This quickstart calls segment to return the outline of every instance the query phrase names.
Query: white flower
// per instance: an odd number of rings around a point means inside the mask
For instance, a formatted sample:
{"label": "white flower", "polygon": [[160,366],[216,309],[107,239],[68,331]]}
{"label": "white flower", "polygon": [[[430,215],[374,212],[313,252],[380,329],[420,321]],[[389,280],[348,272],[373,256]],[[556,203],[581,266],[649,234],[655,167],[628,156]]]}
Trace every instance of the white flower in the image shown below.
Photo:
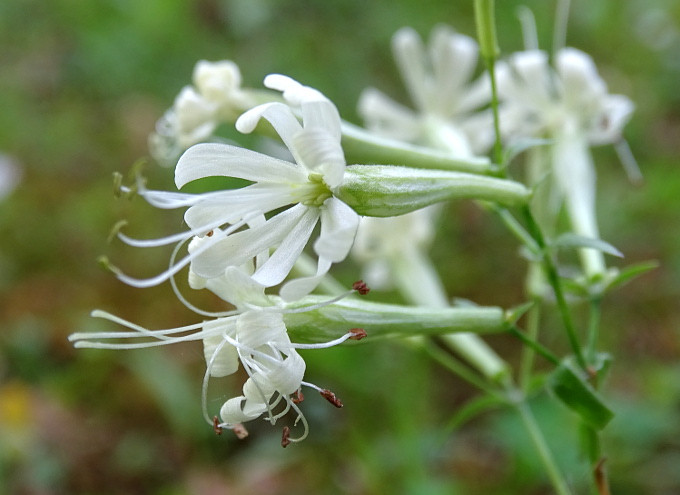
{"label": "white flower", "polygon": [[[142,190],[141,194],[152,204],[166,208],[189,207],[184,216],[190,231],[156,240],[140,241],[121,236],[129,245],[152,246],[184,241],[194,236],[205,238],[201,246],[157,277],[145,280],[138,280],[119,274],[121,279],[135,286],[150,286],[165,280],[190,263],[192,272],[205,279],[221,277],[228,266],[239,266],[256,257],[256,263],[253,279],[266,287],[278,285],[286,278],[298,257],[308,242],[317,223],[321,222],[320,235],[313,245],[318,258],[316,275],[289,281],[282,287],[280,294],[284,299],[293,300],[312,291],[334,263],[341,261],[347,256],[353,242],[359,218],[352,209],[333,195],[334,190],[341,184],[346,164],[340,143],[340,118],[334,105],[320,93],[283,75],[269,75],[265,80],[266,86],[282,91],[286,101],[298,108],[303,118],[301,125],[290,107],[282,103],[269,103],[255,107],[241,116],[235,125],[242,132],[251,132],[261,118],[269,120],[294,157],[293,163],[233,146],[221,144],[200,144],[190,148],[180,159],[175,170],[175,181],[178,189],[191,181],[210,176],[224,176],[244,179],[254,183],[243,188],[195,195]],[[289,206],[289,208],[266,219],[263,215]]]}
{"label": "white flower", "polygon": [[[551,146],[554,189],[560,200],[564,201],[574,231],[581,236],[598,239],[599,235],[595,212],[595,189],[596,175],[589,149],[590,145],[613,143],[622,139],[621,133],[633,110],[633,103],[625,96],[608,94],[606,84],[599,76],[592,60],[587,54],[572,48],[565,48],[556,53],[554,70],[550,67],[547,54],[536,49],[516,54],[506,63],[498,66],[498,84],[504,112],[504,131],[514,138],[547,137],[555,143]],[[606,269],[602,252],[594,249],[580,249],[584,272],[590,277],[603,273]]]}
{"label": "white flower", "polygon": [[552,137],[564,132],[578,132],[592,145],[608,144],[620,140],[623,127],[628,121],[634,108],[632,103],[626,96],[609,94],[605,83],[598,74],[593,60],[585,52],[572,48],[564,48],[555,55],[555,70],[550,67],[547,53],[535,49],[514,54],[507,62],[498,65],[497,70],[499,93],[504,109],[505,126],[512,135],[539,137]]}
{"label": "white flower", "polygon": [[430,246],[435,236],[434,220],[440,209],[438,204],[398,216],[385,218],[369,217],[362,217],[352,250],[352,256],[363,265],[362,279],[366,281],[368,285],[375,289],[391,289],[395,284],[395,266],[411,262],[414,257],[422,256]]}
{"label": "white flower", "polygon": [[[292,408],[297,414],[296,424],[300,419],[305,427],[302,435],[296,438],[286,437],[284,443],[302,440],[308,433],[307,423],[297,404],[302,398],[300,390],[303,385],[314,389],[339,408],[341,404],[331,392],[304,381],[305,363],[296,349],[317,349],[337,345],[349,339],[361,339],[366,333],[359,329],[352,329],[339,338],[320,344],[297,344],[290,342],[283,316],[288,312],[305,312],[336,301],[345,295],[323,303],[289,310],[278,298],[271,298],[264,294],[265,287],[253,281],[244,270],[230,266],[219,280],[212,279],[207,282],[216,294],[227,297],[238,309],[205,322],[171,329],[149,330],[102,311],[94,311],[93,316],[107,319],[126,327],[132,331],[118,332],[75,333],[68,337],[79,348],[127,349],[151,347],[189,341],[202,341],[207,365],[202,388],[202,406],[205,420],[219,430],[225,428],[243,431],[241,423],[256,419],[265,414],[272,425]],[[243,387],[243,395],[228,399],[220,409],[220,421],[212,418],[208,412],[208,385],[210,377],[223,377],[236,373],[240,362],[249,377]],[[133,342],[107,342],[118,339],[133,339]]]}
{"label": "white flower", "polygon": [[479,152],[487,149],[493,138],[493,134],[484,130],[492,125],[490,118],[486,115],[472,113],[490,101],[490,95],[486,79],[470,83],[477,65],[478,55],[478,46],[472,38],[456,33],[448,27],[440,25],[433,30],[427,52],[417,32],[410,28],[402,28],[393,37],[393,53],[404,82],[415,107],[415,111],[398,104],[378,90],[371,88],[365,90],[360,99],[358,109],[370,129],[388,137],[446,150],[461,158],[473,156],[473,152]]}
{"label": "white flower", "polygon": [[223,122],[234,122],[240,113],[255,105],[255,100],[252,94],[241,88],[241,76],[238,66],[232,61],[225,60],[217,62],[199,61],[194,68],[193,77],[194,86],[186,86],[180,92],[173,105],[157,123],[155,133],[150,136],[149,143],[151,154],[162,164],[174,165],[176,158],[189,147],[197,143],[210,139],[218,125]]}

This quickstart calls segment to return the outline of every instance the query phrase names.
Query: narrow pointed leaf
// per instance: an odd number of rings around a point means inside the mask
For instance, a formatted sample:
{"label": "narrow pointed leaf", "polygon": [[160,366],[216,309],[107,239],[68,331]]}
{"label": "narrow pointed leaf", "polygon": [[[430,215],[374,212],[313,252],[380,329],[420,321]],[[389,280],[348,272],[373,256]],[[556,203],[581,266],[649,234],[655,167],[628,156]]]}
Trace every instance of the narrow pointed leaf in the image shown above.
{"label": "narrow pointed leaf", "polygon": [[614,413],[606,406],[598,394],[586,380],[582,372],[576,368],[570,360],[565,360],[553,373],[549,380],[549,387],[557,398],[580,417],[583,422],[596,430],[602,430],[613,417]]}
{"label": "narrow pointed leaf", "polygon": [[623,258],[625,256],[619,250],[610,244],[600,239],[591,238],[572,233],[566,233],[561,235],[553,242],[553,246],[563,248],[592,248],[610,255]]}

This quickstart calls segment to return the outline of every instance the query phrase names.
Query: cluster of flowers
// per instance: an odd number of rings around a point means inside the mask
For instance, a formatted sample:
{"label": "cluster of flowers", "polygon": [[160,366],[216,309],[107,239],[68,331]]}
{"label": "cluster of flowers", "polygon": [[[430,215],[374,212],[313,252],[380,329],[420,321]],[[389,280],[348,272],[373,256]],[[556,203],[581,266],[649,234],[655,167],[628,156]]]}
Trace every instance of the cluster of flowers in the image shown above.
{"label": "cluster of flowers", "polygon": [[[305,303],[305,298],[323,282],[332,264],[341,262],[352,252],[365,269],[363,276],[374,287],[399,286],[412,304],[443,307],[450,303],[426,254],[433,237],[439,202],[453,197],[468,197],[508,204],[527,203],[531,189],[513,181],[465,172],[371,165],[347,165],[341,141],[352,126],[342,121],[335,105],[320,92],[283,75],[271,74],[263,80],[270,93],[241,88],[238,67],[232,62],[199,62],[194,73],[194,86],[184,88],[151,137],[152,153],[162,162],[184,151],[174,167],[176,188],[205,177],[226,176],[251,182],[243,188],[195,194],[149,190],[139,183],[136,192],[158,208],[185,208],[186,231],[158,239],[138,240],[119,233],[121,239],[132,246],[149,247],[177,244],[167,271],[148,279],[137,279],[117,271],[120,280],[137,287],[146,287],[170,280],[180,300],[188,304],[175,286],[174,275],[188,267],[190,288],[209,290],[236,308],[230,312],[210,313],[191,307],[208,319],[198,324],[164,330],[149,330],[98,310],[93,315],[119,323],[131,331],[72,334],[71,339],[79,347],[120,348],[148,347],[182,341],[202,340],[207,364],[203,387],[204,418],[219,431],[226,428],[244,433],[242,423],[264,416],[273,424],[292,408],[304,425],[304,432],[294,439],[284,427],[283,445],[305,438],[308,426],[298,406],[302,384],[316,389],[333,404],[341,405],[332,393],[303,381],[305,364],[296,349],[326,347],[366,335],[358,327],[327,343],[301,344],[292,343],[285,324],[286,313],[307,311],[338,301],[344,294],[325,302]],[[633,107],[625,97],[609,95],[589,56],[567,47],[555,53],[553,68],[546,53],[534,49],[518,53],[496,66],[503,139],[507,142],[531,138],[547,138],[553,159],[541,161],[530,187],[551,176],[550,204],[565,204],[574,231],[586,237],[598,238],[594,204],[594,172],[588,149],[591,144],[617,142]],[[358,105],[367,126],[358,135],[373,145],[450,157],[452,163],[490,163],[482,157],[494,141],[490,80],[486,72],[473,82],[478,63],[478,47],[474,40],[442,26],[434,30],[427,50],[413,29],[403,28],[393,37],[394,54],[415,109],[400,105],[376,89],[365,90]],[[232,121],[240,132],[249,133],[263,127],[262,118],[271,125],[287,148],[289,159],[281,159],[220,142],[214,133],[219,124]],[[206,398],[209,378],[229,375],[237,371],[240,362],[248,376],[242,395],[226,400],[218,416],[210,418]],[[451,343],[484,373],[495,374],[506,365],[474,334],[456,334]],[[313,244],[317,268],[292,279],[291,273],[319,224],[319,233]],[[584,248],[584,272],[590,277],[606,270],[599,251]],[[186,244],[188,253],[178,260],[175,256]],[[123,343],[109,341],[122,338],[143,340]],[[361,283],[348,292],[366,292]],[[279,285],[278,297],[265,292]]]}

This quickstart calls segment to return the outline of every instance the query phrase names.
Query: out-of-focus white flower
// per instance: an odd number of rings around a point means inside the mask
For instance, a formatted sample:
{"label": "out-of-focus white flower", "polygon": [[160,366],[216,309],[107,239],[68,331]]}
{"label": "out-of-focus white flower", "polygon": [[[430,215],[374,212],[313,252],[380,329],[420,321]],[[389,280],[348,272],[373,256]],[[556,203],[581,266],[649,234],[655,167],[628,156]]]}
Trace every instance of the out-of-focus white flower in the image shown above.
{"label": "out-of-focus white flower", "polygon": [[484,152],[493,140],[493,133],[489,131],[492,121],[488,115],[474,112],[490,100],[488,81],[484,78],[471,83],[478,59],[478,46],[472,38],[456,33],[450,28],[441,25],[434,28],[427,51],[416,31],[410,28],[402,28],[394,35],[392,44],[394,56],[406,87],[415,107],[415,111],[397,103],[380,91],[370,88],[364,91],[359,101],[358,109],[368,128],[378,133],[395,139],[446,150],[461,158],[474,156],[474,152]]}
{"label": "out-of-focus white flower", "polygon": [[[242,268],[228,267],[222,277],[205,281],[211,290],[236,306],[235,310],[201,323],[164,330],[149,330],[102,311],[94,311],[93,316],[110,320],[132,330],[111,332],[73,333],[69,338],[77,348],[125,349],[152,347],[188,341],[202,341],[207,366],[203,382],[202,403],[205,420],[219,431],[224,428],[237,430],[237,434],[243,430],[241,423],[256,419],[265,414],[272,425],[292,408],[297,414],[296,424],[300,419],[305,427],[302,435],[296,438],[285,437],[284,444],[305,439],[308,429],[307,423],[297,404],[303,398],[300,390],[303,385],[314,389],[338,408],[342,406],[333,393],[303,380],[306,366],[297,349],[314,349],[330,347],[351,339],[357,340],[366,336],[362,329],[353,329],[337,339],[319,344],[297,344],[290,341],[284,319],[284,313],[308,311],[333,302],[340,298],[302,308],[288,309],[280,299],[266,295],[264,286],[254,281]],[[208,385],[210,377],[223,377],[236,373],[240,362],[249,377],[243,387],[243,395],[228,399],[221,408],[220,421],[208,413]],[[118,339],[135,340],[131,342],[109,342]],[[192,284],[201,286],[201,280],[194,278]]]}
{"label": "out-of-focus white flower", "polygon": [[[503,130],[510,139],[534,137],[551,139],[553,189],[565,204],[573,230],[584,237],[599,239],[595,210],[595,190],[596,176],[588,146],[620,142],[623,127],[629,119],[634,108],[632,103],[626,96],[609,94],[605,83],[600,77],[592,60],[587,54],[573,48],[564,48],[556,53],[554,70],[550,67],[547,54],[541,51],[533,50],[517,53],[505,63],[498,66],[498,86],[503,108]],[[580,253],[585,273],[590,277],[601,274],[606,270],[603,254],[596,249],[582,248]],[[542,175],[533,171],[534,178]]]}
{"label": "out-of-focus white flower", "polygon": [[556,54],[554,71],[550,66],[547,53],[537,50],[531,50],[514,54],[507,62],[498,65],[497,74],[499,93],[504,109],[504,127],[511,136],[554,137],[562,133],[578,132],[592,145],[615,143],[620,140],[623,127],[628,122],[634,108],[633,104],[626,96],[609,94],[605,83],[601,78],[591,57],[582,51],[572,48],[564,48]]}
{"label": "out-of-focus white flower", "polygon": [[[235,124],[241,132],[251,132],[262,117],[270,122],[294,157],[295,164],[234,146],[219,144],[200,144],[190,148],[180,159],[175,170],[175,181],[178,189],[191,181],[210,176],[234,177],[254,182],[245,188],[198,194],[189,194],[142,190],[141,194],[153,205],[165,208],[189,207],[184,215],[189,231],[155,240],[137,240],[121,235],[122,239],[132,245],[147,247],[185,241],[195,236],[205,239],[200,246],[159,276],[140,281],[119,273],[119,278],[132,285],[141,287],[154,285],[168,278],[189,263],[194,273],[206,279],[220,278],[228,266],[239,266],[256,257],[256,266],[252,279],[267,287],[278,285],[286,278],[309,239],[317,223],[321,223],[320,234],[313,247],[319,259],[316,275],[288,281],[279,292],[284,299],[294,300],[312,291],[333,264],[347,257],[355,235],[359,217],[351,208],[334,196],[334,191],[342,182],[346,164],[341,146],[340,118],[335,106],[321,93],[282,75],[269,75],[265,80],[266,86],[283,92],[284,99],[302,113],[301,125],[290,106],[277,102],[260,105],[242,115]],[[266,219],[264,214],[289,206],[289,208]]]}
{"label": "out-of-focus white flower", "polygon": [[417,257],[424,256],[433,241],[435,233],[434,226],[434,220],[440,208],[435,205],[399,216],[386,218],[362,217],[352,251],[352,256],[363,265],[362,277],[373,289],[389,289],[395,286],[395,278],[399,275],[395,267],[414,262]]}
{"label": "out-of-focus white flower", "polygon": [[252,93],[241,88],[241,75],[238,67],[234,62],[226,60],[217,62],[203,61],[196,63],[193,74],[193,86],[187,86],[182,89],[176,98],[172,108],[168,110],[156,125],[156,132],[149,137],[149,146],[152,154],[161,164],[174,165],[177,158],[184,150],[197,143],[210,139],[218,125],[223,122],[233,122],[244,111],[254,106],[258,102]]}
{"label": "out-of-focus white flower", "polygon": [[15,160],[11,157],[3,153],[0,153],[0,200],[10,194],[15,189],[21,178],[21,170]]}

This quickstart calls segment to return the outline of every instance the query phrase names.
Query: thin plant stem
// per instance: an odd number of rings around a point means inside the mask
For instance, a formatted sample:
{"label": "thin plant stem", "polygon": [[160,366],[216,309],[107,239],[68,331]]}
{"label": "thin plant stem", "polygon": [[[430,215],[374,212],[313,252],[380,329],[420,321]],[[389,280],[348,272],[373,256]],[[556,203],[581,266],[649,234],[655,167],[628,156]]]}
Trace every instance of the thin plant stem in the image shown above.
{"label": "thin plant stem", "polygon": [[562,287],[557,270],[548,252],[547,245],[540,228],[532,214],[528,206],[522,206],[522,212],[526,221],[528,230],[544,254],[542,260],[548,281],[553,290],[561,317],[570,345],[579,365],[582,369],[586,370],[587,366],[581,347],[578,340],[574,323]]}
{"label": "thin plant stem", "polygon": [[[525,393],[528,389],[532,372],[534,361],[536,351],[530,346],[525,346],[522,351],[520,360],[519,381],[519,385]],[[529,311],[527,317],[527,329],[526,333],[527,337],[536,342],[538,338],[540,315],[540,305],[537,301]]]}
{"label": "thin plant stem", "polygon": [[590,302],[589,320],[588,329],[588,334],[586,350],[586,358],[590,364],[594,363],[597,351],[599,336],[599,328],[601,316],[601,301],[600,297],[591,297]]}
{"label": "thin plant stem", "polygon": [[560,361],[553,353],[544,346],[535,340],[526,335],[520,330],[515,326],[511,326],[508,331],[513,335],[517,337],[526,345],[532,349],[543,357],[547,360],[556,365],[559,365]]}
{"label": "thin plant stem", "polygon": [[[494,5],[494,0],[475,0],[475,15],[480,51],[488,71],[491,85],[491,105],[493,116],[495,136],[493,158],[495,163],[501,165],[503,160],[503,153],[500,126],[498,93],[497,89],[495,73],[495,62],[498,57],[500,52],[498,47],[495,24]],[[500,176],[505,176],[505,171],[502,167],[497,171]]]}
{"label": "thin plant stem", "polygon": [[425,339],[420,338],[416,339],[410,339],[410,342],[414,342],[425,351],[428,355],[447,369],[472,385],[478,388],[490,396],[498,398],[502,397],[498,390],[490,385],[487,381],[478,375],[465,365],[456,359],[448,352],[440,348],[431,339]]}
{"label": "thin plant stem", "polygon": [[530,408],[525,400],[516,404],[516,408],[540,458],[552,483],[553,487],[558,495],[571,495],[572,493],[558,467]]}

